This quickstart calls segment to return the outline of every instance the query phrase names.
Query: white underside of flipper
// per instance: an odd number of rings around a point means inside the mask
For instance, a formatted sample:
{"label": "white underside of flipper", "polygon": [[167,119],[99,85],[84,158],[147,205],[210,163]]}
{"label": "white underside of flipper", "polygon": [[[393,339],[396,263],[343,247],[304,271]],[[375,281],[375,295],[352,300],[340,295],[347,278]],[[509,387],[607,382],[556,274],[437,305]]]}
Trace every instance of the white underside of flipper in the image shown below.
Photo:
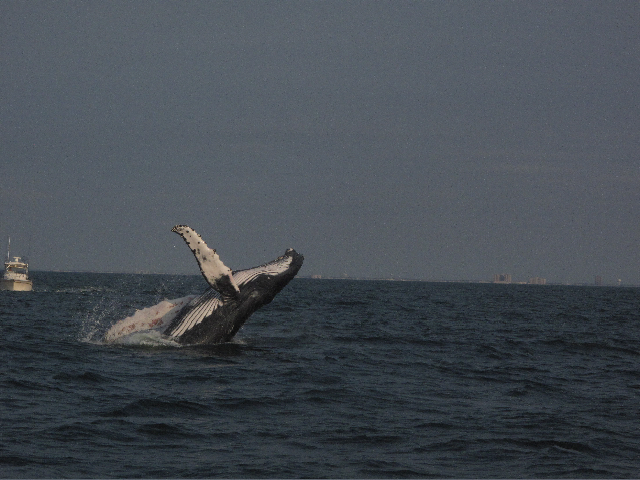
{"label": "white underside of flipper", "polygon": [[177,225],[171,230],[182,236],[185,241],[193,253],[198,263],[203,276],[210,286],[224,296],[234,296],[239,293],[239,289],[233,277],[232,270],[223,263],[215,250],[209,248],[199,234],[189,227],[185,225]]}

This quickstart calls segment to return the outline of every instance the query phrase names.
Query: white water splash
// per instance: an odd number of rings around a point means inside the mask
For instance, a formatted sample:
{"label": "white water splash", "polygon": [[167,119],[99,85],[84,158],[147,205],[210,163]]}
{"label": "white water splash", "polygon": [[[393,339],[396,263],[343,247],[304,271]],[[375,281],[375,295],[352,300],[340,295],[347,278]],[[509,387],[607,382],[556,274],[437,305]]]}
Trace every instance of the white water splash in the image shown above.
{"label": "white water splash", "polygon": [[113,344],[134,346],[157,347],[182,347],[179,343],[167,337],[162,334],[162,329],[155,329],[151,330],[140,331],[119,337],[109,343]]}
{"label": "white water splash", "polygon": [[138,310],[131,316],[120,320],[109,329],[104,336],[104,343],[110,343],[145,345],[177,345],[177,343],[171,340],[162,337],[162,333],[181,309],[196,296],[194,295],[172,300],[164,300],[158,304],[153,306]]}

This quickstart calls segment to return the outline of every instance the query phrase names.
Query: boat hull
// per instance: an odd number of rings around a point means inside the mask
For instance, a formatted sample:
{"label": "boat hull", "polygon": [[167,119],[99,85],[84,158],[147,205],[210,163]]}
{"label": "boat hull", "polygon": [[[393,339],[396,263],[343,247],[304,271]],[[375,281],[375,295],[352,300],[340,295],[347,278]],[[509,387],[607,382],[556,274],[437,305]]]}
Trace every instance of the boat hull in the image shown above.
{"label": "boat hull", "polygon": [[10,280],[0,279],[0,290],[11,291],[32,291],[32,280]]}

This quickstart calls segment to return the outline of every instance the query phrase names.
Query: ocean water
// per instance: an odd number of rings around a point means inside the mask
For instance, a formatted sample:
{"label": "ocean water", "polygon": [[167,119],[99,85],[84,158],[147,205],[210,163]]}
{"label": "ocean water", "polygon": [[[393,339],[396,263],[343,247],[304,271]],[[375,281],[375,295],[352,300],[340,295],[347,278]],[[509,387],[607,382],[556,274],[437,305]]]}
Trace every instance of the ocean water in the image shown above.
{"label": "ocean water", "polygon": [[637,477],[640,469],[640,288],[622,288],[294,279],[271,304],[253,314],[232,343],[205,347],[178,347],[140,336],[128,345],[103,344],[101,337],[114,322],[165,299],[200,293],[206,286],[200,276],[85,274],[33,272],[34,292],[0,292],[0,476],[4,478],[47,477],[253,477],[342,477],[359,478],[462,477],[610,478]]}

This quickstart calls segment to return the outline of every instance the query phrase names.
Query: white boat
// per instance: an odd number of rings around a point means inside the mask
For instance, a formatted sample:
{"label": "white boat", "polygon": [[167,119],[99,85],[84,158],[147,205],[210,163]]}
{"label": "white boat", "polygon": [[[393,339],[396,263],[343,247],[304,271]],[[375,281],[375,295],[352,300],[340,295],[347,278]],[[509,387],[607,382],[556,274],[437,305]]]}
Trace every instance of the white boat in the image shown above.
{"label": "white boat", "polygon": [[22,261],[20,257],[14,257],[11,261],[8,248],[7,256],[7,260],[5,263],[5,271],[3,276],[0,280],[0,290],[21,291],[31,291],[33,286],[28,274],[28,264]]}

